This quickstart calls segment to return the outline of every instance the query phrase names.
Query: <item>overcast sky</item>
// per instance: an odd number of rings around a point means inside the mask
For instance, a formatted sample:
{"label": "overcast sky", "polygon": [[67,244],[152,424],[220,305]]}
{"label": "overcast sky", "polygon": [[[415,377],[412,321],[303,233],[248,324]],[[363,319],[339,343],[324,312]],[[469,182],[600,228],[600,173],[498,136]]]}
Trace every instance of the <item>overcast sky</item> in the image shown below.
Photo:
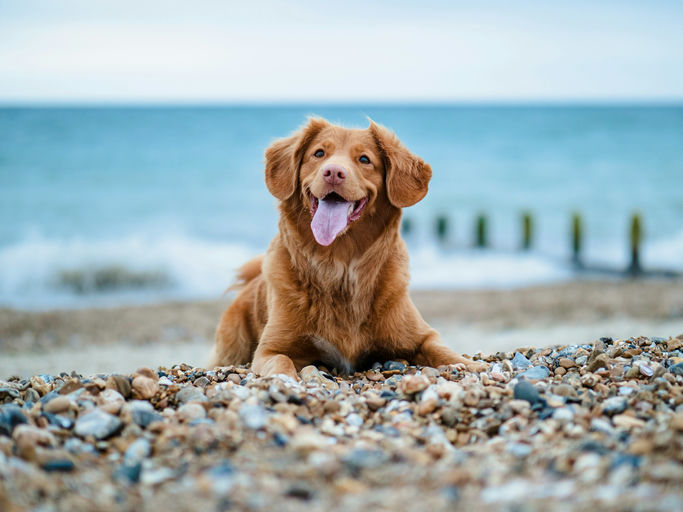
{"label": "overcast sky", "polygon": [[340,101],[577,101],[683,100],[683,1],[582,1],[436,1],[276,1],[264,0],[221,1],[125,0],[0,0],[0,102],[83,102]]}

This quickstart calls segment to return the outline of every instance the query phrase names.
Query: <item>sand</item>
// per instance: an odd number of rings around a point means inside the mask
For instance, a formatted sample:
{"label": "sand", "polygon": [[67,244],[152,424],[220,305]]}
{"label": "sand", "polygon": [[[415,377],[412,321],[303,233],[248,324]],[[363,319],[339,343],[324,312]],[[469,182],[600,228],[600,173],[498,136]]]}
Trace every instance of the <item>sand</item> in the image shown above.
{"label": "sand", "polygon": [[[507,351],[520,347],[589,343],[602,336],[625,338],[642,335],[664,337],[683,333],[683,281],[638,280],[634,281],[587,281],[510,290],[462,291],[416,291],[411,295],[427,321],[440,331],[445,343],[463,353]],[[119,372],[129,373],[141,366],[169,366],[180,362],[201,366],[206,364],[218,318],[232,299],[227,297],[219,300],[100,309],[61,310],[45,312],[20,311],[8,309],[0,310],[0,378],[75,370],[82,374]]]}

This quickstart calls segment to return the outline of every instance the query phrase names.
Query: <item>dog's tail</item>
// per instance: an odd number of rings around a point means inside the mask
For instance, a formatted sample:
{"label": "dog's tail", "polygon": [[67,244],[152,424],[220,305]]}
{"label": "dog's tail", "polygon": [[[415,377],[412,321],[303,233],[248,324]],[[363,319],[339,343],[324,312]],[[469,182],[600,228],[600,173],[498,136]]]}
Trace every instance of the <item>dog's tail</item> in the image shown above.
{"label": "dog's tail", "polygon": [[261,274],[262,270],[262,262],[265,255],[262,254],[255,257],[247,262],[238,269],[236,273],[236,281],[225,290],[225,293],[236,290],[240,290],[250,282]]}

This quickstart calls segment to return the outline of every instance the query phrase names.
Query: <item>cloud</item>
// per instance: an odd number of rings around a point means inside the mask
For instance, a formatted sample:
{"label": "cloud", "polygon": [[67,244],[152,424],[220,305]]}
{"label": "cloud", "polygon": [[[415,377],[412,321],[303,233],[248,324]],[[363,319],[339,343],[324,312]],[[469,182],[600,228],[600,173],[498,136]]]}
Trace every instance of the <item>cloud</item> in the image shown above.
{"label": "cloud", "polygon": [[242,101],[483,100],[683,98],[683,37],[679,31],[683,9],[670,2],[649,2],[650,9],[628,2],[596,4],[584,2],[568,4],[529,2],[421,2],[348,2],[342,3],[253,1],[248,3],[206,2],[195,4],[176,2],[41,2],[26,0],[20,3],[0,1],[0,101]]}

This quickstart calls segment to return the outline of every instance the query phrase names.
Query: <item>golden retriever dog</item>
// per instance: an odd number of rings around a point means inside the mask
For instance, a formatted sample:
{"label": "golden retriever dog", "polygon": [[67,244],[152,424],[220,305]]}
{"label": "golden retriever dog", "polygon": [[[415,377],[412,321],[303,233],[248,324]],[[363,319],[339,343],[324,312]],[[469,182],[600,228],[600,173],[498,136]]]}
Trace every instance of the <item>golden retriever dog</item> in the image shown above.
{"label": "golden retriever dog", "polygon": [[430,166],[407,149],[392,132],[372,121],[367,129],[348,129],[314,118],[290,137],[276,141],[266,150],[265,181],[268,189],[279,201],[279,234],[274,238],[265,254],[246,263],[239,271],[237,286],[241,291],[222,317],[218,326],[211,367],[252,362],[253,371],[264,376],[283,374],[296,378],[301,367],[318,362],[348,373],[378,361],[401,358],[416,364],[433,367],[462,363],[470,370],[481,370],[488,365],[464,358],[442,344],[437,332],[424,321],[409,296],[408,252],[400,233],[402,209],[418,202],[426,195],[432,174]]}

